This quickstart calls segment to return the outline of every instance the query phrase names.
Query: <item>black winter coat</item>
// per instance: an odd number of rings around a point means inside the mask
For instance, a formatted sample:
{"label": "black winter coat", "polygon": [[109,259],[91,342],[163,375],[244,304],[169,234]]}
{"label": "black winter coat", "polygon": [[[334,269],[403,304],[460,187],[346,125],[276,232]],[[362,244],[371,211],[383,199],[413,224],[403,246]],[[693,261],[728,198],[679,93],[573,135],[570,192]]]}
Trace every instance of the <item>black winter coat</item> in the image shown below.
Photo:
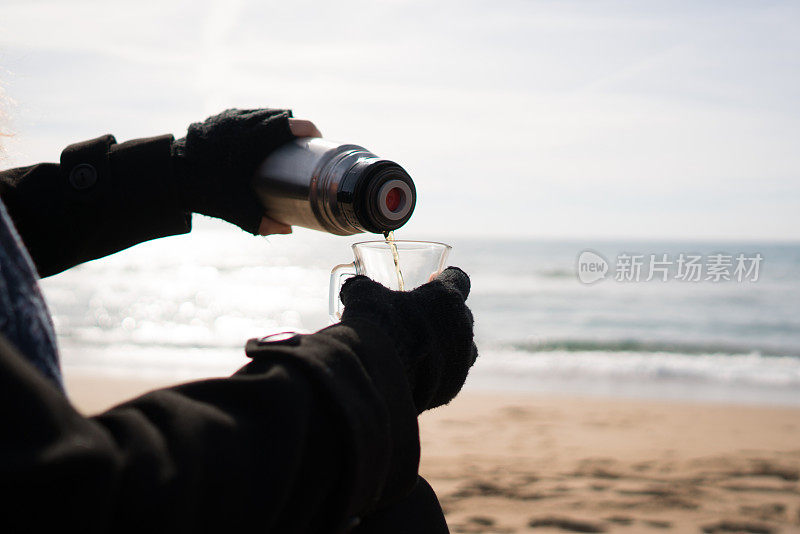
{"label": "black winter coat", "polygon": [[[4,337],[0,339],[0,531],[31,530],[51,524],[73,524],[82,532],[171,531],[234,531],[254,527],[263,532],[345,532],[361,518],[406,494],[417,480],[419,444],[416,414],[403,368],[387,335],[371,323],[355,321],[277,343],[249,340],[246,351],[253,361],[231,377],[199,381],[154,391],[93,417],[82,417],[58,389],[42,377]],[[59,164],[43,164],[0,172],[0,194],[41,276],[48,276],[147,240],[191,231],[190,215],[177,208],[169,183],[171,135],[116,144],[111,135],[66,148]]]}

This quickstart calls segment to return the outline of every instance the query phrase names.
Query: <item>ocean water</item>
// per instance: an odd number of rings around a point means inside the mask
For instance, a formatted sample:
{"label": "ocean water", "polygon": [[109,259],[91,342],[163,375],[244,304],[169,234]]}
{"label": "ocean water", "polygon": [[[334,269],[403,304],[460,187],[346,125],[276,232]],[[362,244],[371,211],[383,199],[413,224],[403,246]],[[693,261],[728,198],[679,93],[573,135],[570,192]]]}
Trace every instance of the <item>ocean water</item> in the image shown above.
{"label": "ocean water", "polygon": [[[466,387],[478,389],[767,404],[800,405],[800,244],[553,241],[468,239],[459,237],[404,235],[401,229],[397,238],[437,238],[455,246],[448,263],[463,267],[472,277],[473,288],[468,303],[474,312],[480,356]],[[68,370],[90,370],[111,375],[172,377],[181,380],[229,374],[246,362],[242,348],[246,339],[288,330],[308,332],[327,326],[328,278],[333,265],[353,260],[348,245],[366,237],[342,238],[300,229],[292,237],[253,238],[223,223],[197,218],[193,234],[153,241],[44,280],[42,285],[56,323],[64,368]],[[692,282],[675,280],[679,255],[699,255],[707,268],[715,253],[732,257],[731,275],[740,252],[746,259],[761,255],[757,280],[704,280]],[[608,260],[607,279],[584,285],[576,276],[578,256],[588,248]],[[622,253],[643,256],[641,281],[617,281],[615,268]],[[649,254],[673,261],[666,274],[647,282]]]}

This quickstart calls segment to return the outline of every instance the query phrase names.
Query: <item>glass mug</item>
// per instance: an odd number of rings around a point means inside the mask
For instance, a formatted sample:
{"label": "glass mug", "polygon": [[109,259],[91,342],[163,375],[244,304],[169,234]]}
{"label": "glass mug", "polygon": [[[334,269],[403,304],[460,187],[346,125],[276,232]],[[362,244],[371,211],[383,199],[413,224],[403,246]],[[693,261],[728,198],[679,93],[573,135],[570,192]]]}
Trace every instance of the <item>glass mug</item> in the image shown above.
{"label": "glass mug", "polygon": [[[329,314],[332,323],[341,319],[342,304],[338,294],[345,279],[357,275],[364,275],[392,290],[400,290],[400,285],[390,244],[385,241],[370,241],[352,244],[355,262],[337,265],[331,272],[330,283]],[[440,273],[444,268],[447,257],[452,247],[443,243],[420,241],[397,240],[393,242],[396,247],[398,258],[398,263],[402,277],[404,290],[408,291],[428,282]]]}

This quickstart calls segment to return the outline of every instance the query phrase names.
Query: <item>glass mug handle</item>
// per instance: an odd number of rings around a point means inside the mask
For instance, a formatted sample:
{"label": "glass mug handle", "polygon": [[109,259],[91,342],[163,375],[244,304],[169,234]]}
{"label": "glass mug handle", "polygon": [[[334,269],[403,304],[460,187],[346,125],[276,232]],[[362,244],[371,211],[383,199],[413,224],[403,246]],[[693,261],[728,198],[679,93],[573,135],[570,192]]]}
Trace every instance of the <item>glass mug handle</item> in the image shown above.
{"label": "glass mug handle", "polygon": [[344,279],[352,277],[356,275],[355,262],[347,264],[341,264],[334,267],[331,272],[330,281],[329,308],[329,317],[332,324],[341,320],[342,312],[342,304],[339,295]]}

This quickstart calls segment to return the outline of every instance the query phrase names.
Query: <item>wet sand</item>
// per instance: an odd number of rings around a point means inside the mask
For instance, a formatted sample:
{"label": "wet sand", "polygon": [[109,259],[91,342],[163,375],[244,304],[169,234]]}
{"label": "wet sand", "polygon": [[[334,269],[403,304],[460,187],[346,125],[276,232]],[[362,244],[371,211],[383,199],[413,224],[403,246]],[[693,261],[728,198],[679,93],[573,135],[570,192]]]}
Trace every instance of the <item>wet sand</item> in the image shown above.
{"label": "wet sand", "polygon": [[[439,494],[452,532],[526,532],[530,533],[575,532],[699,532],[800,533],[800,409],[549,396],[472,393],[465,393],[450,405],[423,415],[420,421],[423,450],[421,470]],[[97,412],[127,398],[171,381],[163,379],[133,380],[67,372],[67,387],[75,405],[86,413]]]}

